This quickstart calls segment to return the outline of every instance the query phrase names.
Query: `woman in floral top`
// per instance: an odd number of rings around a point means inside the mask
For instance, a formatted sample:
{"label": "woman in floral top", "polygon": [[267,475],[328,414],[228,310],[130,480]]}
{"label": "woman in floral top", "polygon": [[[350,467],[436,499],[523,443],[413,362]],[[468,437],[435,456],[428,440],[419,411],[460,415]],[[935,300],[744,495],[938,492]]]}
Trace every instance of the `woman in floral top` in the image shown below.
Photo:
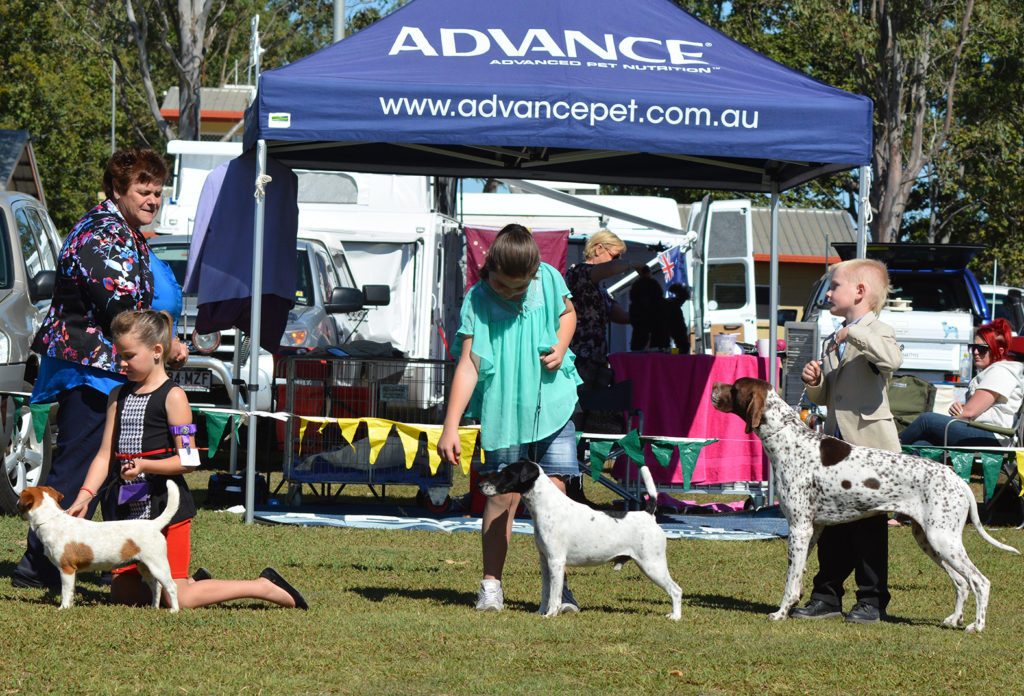
{"label": "woman in floral top", "polygon": [[601,230],[589,238],[584,248],[584,262],[572,265],[566,272],[566,283],[572,295],[578,318],[578,326],[570,348],[577,356],[576,366],[586,386],[608,386],[610,382],[607,362],[608,348],[608,322],[625,324],[629,322],[628,312],[615,303],[599,283],[609,277],[636,269],[637,265],[620,258],[626,249],[625,243],[613,233],[607,230]]}
{"label": "woman in floral top", "polygon": [[[180,288],[161,288],[161,296],[177,297],[177,307],[154,307],[154,266],[162,263],[151,256],[140,228],[152,222],[160,207],[162,188],[168,172],[165,162],[153,150],[135,147],[112,154],[102,178],[106,199],[84,215],[67,236],[60,255],[51,307],[32,346],[42,357],[32,396],[33,403],[57,402],[58,442],[46,485],[57,489],[69,503],[76,498],[90,463],[101,443],[109,392],[126,380],[117,367],[111,332],[112,318],[124,310],[153,308],[180,311]],[[16,586],[60,588],[56,568],[46,559],[39,541],[30,531],[26,552],[15,570],[13,582]],[[169,361],[172,366],[184,364],[187,348],[175,339]],[[166,283],[167,274],[160,272],[159,277]]]}
{"label": "woman in floral top", "polygon": [[[572,295],[578,318],[577,327],[570,348],[576,355],[576,368],[583,382],[580,389],[601,389],[612,385],[612,374],[608,362],[608,326],[610,322],[629,324],[629,313],[612,300],[599,283],[607,278],[639,268],[643,264],[633,264],[619,257],[626,251],[626,244],[615,234],[607,230],[600,230],[589,238],[584,248],[584,261],[570,267],[566,273],[566,283]],[[621,427],[620,416],[612,412],[586,412],[576,415],[576,429],[596,432],[617,430]]]}

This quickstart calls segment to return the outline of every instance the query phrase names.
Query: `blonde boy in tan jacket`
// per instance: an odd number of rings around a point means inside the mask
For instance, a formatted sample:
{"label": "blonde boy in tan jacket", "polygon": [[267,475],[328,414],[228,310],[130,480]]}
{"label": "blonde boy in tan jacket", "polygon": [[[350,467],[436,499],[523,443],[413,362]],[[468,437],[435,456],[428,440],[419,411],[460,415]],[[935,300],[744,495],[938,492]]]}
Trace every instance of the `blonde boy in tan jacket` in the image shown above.
{"label": "blonde boy in tan jacket", "polygon": [[[902,352],[892,328],[877,318],[890,291],[887,269],[880,261],[867,259],[852,259],[833,266],[827,296],[832,314],[845,320],[842,327],[826,342],[821,360],[809,362],[801,371],[808,398],[814,403],[828,407],[825,432],[853,444],[898,452],[901,448],[887,398],[887,388],[890,377],[902,364]],[[878,515],[849,523],[826,527],[818,542],[819,569],[809,603],[790,613],[795,618],[828,618],[842,616],[843,582],[853,571],[857,583],[857,602],[845,618],[852,623],[874,623],[884,618],[890,596],[887,587],[887,517]]]}

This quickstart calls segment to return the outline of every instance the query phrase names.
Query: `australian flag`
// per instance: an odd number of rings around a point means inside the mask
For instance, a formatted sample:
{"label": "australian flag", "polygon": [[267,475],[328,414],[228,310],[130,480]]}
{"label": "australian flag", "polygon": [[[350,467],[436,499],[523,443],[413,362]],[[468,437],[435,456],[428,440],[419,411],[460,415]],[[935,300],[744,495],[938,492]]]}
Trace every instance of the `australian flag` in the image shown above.
{"label": "australian flag", "polygon": [[657,260],[663,275],[664,284],[666,288],[673,283],[681,283],[684,287],[688,285],[684,254],[681,253],[680,248],[677,246],[657,254]]}

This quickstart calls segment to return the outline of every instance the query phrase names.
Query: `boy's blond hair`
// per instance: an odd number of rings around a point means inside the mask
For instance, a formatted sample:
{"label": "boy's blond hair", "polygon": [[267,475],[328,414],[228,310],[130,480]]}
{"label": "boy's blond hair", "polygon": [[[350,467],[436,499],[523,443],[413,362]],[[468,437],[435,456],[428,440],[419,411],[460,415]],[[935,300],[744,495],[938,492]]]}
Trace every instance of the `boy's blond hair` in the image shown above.
{"label": "boy's blond hair", "polygon": [[858,258],[843,261],[832,266],[830,270],[833,274],[837,269],[842,269],[848,278],[856,283],[865,285],[867,298],[872,310],[878,315],[884,307],[891,290],[890,282],[886,265],[882,262],[874,259]]}

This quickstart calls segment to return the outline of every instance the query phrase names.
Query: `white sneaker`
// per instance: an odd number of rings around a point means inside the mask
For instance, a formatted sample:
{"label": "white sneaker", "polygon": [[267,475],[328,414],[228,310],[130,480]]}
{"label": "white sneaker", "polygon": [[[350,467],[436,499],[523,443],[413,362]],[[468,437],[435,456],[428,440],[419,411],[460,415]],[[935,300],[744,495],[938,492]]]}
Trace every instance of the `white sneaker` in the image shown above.
{"label": "white sneaker", "polygon": [[568,583],[563,583],[561,602],[559,613],[578,613],[580,608],[567,584]]}
{"label": "white sneaker", "polygon": [[478,611],[501,611],[503,608],[503,593],[500,580],[492,579],[483,579],[478,593],[478,597],[475,609]]}

